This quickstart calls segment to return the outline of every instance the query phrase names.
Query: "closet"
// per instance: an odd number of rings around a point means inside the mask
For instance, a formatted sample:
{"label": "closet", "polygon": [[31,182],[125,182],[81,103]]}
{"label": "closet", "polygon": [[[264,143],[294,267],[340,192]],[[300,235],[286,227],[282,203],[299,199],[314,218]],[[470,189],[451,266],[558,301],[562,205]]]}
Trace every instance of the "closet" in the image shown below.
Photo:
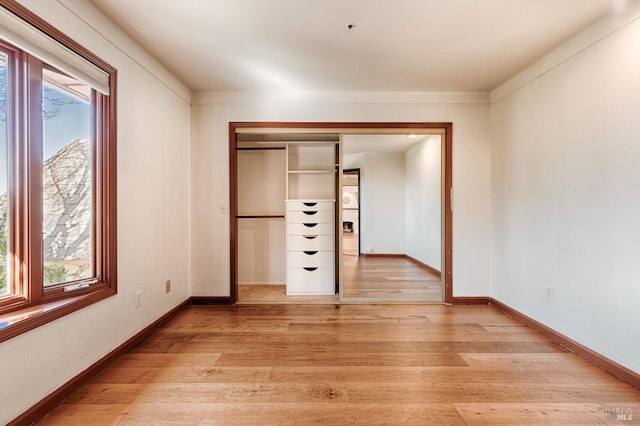
{"label": "closet", "polygon": [[286,295],[332,295],[336,293],[337,274],[336,269],[336,196],[339,136],[335,134],[243,134],[239,136],[236,148],[237,178],[238,285],[284,285]]}

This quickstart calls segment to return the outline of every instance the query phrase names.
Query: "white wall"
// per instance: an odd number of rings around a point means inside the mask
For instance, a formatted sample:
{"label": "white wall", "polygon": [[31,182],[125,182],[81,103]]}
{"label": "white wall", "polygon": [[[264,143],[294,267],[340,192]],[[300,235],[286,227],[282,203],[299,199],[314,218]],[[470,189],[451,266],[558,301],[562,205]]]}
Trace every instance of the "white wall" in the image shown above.
{"label": "white wall", "polygon": [[[492,93],[492,184],[494,217],[492,286],[491,295],[498,300],[634,371],[640,371],[640,267],[640,191],[640,77],[640,15],[637,8],[601,21],[575,37],[516,78]],[[545,300],[546,286],[553,287],[553,301]]]}
{"label": "white wall", "polygon": [[[118,69],[118,291],[117,295],[0,344],[0,378],[0,425],[10,421],[168,311],[190,296],[190,243],[189,232],[190,210],[190,93],[94,9],[90,2],[71,0],[52,2],[29,0],[22,3]],[[134,292],[142,291],[142,306],[136,309],[134,305]],[[166,279],[172,279],[172,292],[165,295],[164,284]]]}
{"label": "white wall", "polygon": [[405,254],[405,159],[401,153],[394,156],[382,153],[365,153],[361,174],[360,186],[362,200],[361,213],[363,220],[361,226],[361,253]]}
{"label": "white wall", "polygon": [[442,183],[441,136],[435,135],[429,137],[412,147],[405,153],[406,163],[406,254],[436,269],[441,271],[442,247]]}
{"label": "white wall", "polygon": [[316,121],[345,122],[350,121],[383,122],[453,122],[453,251],[454,296],[472,296],[489,294],[490,181],[489,107],[487,96],[480,94],[437,93],[332,93],[196,93],[193,100],[192,113],[192,285],[194,296],[228,296],[230,287],[229,268],[229,214],[220,213],[219,200],[229,200],[228,122],[233,121]]}

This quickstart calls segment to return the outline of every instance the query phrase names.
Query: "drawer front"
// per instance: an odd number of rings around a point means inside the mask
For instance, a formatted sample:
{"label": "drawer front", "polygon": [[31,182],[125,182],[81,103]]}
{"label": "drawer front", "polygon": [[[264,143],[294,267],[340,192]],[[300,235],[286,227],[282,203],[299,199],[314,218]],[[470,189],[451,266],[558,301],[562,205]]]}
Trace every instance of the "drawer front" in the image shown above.
{"label": "drawer front", "polygon": [[287,231],[288,235],[333,235],[334,231],[332,223],[326,223],[306,222],[304,223],[289,223],[287,226]]}
{"label": "drawer front", "polygon": [[301,267],[288,267],[287,272],[286,294],[291,295],[328,295],[335,294],[334,275],[332,267],[322,267],[305,269]]}
{"label": "drawer front", "polygon": [[335,202],[330,201],[287,201],[286,206],[287,211],[303,211],[307,210],[324,211],[333,211]]}
{"label": "drawer front", "polygon": [[287,223],[333,223],[334,219],[334,215],[333,211],[327,211],[315,210],[311,210],[295,211],[288,211],[286,214]]}
{"label": "drawer front", "polygon": [[329,251],[333,252],[334,248],[334,236],[314,234],[311,233],[305,236],[301,235],[291,235],[287,237],[287,251]]}
{"label": "drawer front", "polygon": [[334,251],[323,251],[309,250],[307,251],[289,251],[287,254],[287,267],[333,267],[334,257]]}

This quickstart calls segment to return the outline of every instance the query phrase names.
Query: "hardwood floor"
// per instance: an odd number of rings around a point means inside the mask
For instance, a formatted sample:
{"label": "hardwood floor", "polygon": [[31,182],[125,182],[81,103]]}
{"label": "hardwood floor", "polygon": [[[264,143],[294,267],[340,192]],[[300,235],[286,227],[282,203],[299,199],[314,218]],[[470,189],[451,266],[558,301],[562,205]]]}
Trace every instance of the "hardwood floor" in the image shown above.
{"label": "hardwood floor", "polygon": [[[640,392],[488,306],[396,305],[247,305],[243,306],[190,306],[131,352],[121,358],[41,421],[40,425],[133,425],[137,424],[296,425],[322,424],[326,425],[523,424],[640,424]],[[632,413],[632,421],[616,421],[616,412]]]}
{"label": "hardwood floor", "polygon": [[418,303],[432,303],[442,302],[443,298],[440,277],[422,268],[406,258],[396,257],[344,256],[343,271],[343,298],[348,301],[372,302],[407,303],[413,302]]}
{"label": "hardwood floor", "polygon": [[359,253],[359,247],[358,249],[359,241],[359,233],[342,233],[342,239],[343,245],[342,249],[343,255],[348,256],[353,256],[357,257]]}

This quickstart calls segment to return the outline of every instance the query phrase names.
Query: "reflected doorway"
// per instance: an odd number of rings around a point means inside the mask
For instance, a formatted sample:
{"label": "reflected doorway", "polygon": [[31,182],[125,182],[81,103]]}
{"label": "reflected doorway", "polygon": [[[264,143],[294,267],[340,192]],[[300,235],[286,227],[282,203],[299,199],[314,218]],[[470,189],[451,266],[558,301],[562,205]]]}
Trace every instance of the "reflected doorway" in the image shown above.
{"label": "reflected doorway", "polygon": [[360,169],[349,169],[343,171],[342,182],[342,213],[343,247],[343,254],[346,256],[354,256],[356,257],[360,255]]}

